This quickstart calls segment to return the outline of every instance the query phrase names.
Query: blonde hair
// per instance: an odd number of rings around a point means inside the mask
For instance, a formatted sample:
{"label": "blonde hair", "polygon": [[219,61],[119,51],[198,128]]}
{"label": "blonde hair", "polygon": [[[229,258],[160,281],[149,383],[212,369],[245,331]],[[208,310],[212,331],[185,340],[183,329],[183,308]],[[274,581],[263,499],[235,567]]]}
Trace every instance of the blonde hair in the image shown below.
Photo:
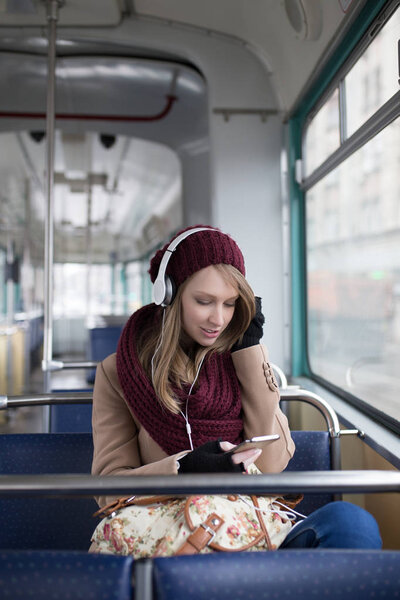
{"label": "blonde hair", "polygon": [[174,414],[178,414],[180,409],[179,403],[172,393],[172,385],[181,389],[183,384],[191,384],[202,362],[207,356],[216,352],[220,353],[228,351],[238,339],[241,339],[255,314],[255,302],[254,293],[244,277],[235,267],[225,264],[212,265],[218,270],[225,280],[237,290],[239,296],[236,302],[233,318],[211,348],[198,345],[190,359],[181,346],[185,335],[182,325],[181,312],[181,300],[184,289],[193,275],[186,280],[178,289],[173,303],[165,309],[165,319],[160,319],[158,325],[143,331],[138,340],[138,357],[143,367],[153,384],[155,392],[162,406]]}

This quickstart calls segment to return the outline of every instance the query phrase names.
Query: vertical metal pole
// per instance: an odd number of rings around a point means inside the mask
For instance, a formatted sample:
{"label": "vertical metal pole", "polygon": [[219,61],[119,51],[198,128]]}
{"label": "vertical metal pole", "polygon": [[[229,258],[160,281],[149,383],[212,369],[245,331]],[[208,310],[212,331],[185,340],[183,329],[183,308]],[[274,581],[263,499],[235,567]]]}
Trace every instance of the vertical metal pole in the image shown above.
{"label": "vertical metal pole", "polygon": [[[9,271],[7,280],[6,284],[7,296],[7,325],[10,329],[14,322],[14,312],[15,314],[14,297],[15,292],[14,289],[15,285],[12,277],[11,276],[11,271]],[[7,264],[9,269],[13,266],[15,257],[14,250],[14,244],[12,238],[7,236],[7,245],[6,258]]]}
{"label": "vertical metal pole", "polygon": [[92,304],[91,306],[92,300],[92,181],[91,174],[89,174],[88,192],[87,201],[87,215],[86,238],[86,255],[87,263],[86,286],[86,319],[87,327],[91,326]]}
{"label": "vertical metal pole", "polygon": [[[6,384],[7,388],[2,392],[8,394],[14,394],[14,380],[13,376],[14,362],[14,355],[12,349],[12,342],[14,318],[14,282],[10,271],[9,271],[6,284],[7,296],[7,321],[6,336],[7,358],[7,371]],[[15,258],[14,251],[14,243],[10,236],[7,240],[6,262],[9,269],[12,267]]]}
{"label": "vertical metal pole", "polygon": [[[45,218],[45,230],[44,285],[44,333],[42,369],[44,373],[44,387],[46,392],[50,391],[51,385],[51,375],[53,324],[53,259],[54,207],[54,148],[55,126],[55,74],[56,52],[56,30],[58,18],[59,0],[47,0],[48,42],[47,102],[46,110],[47,168],[47,175],[46,188],[47,204]],[[44,416],[44,432],[49,430],[49,408]]]}

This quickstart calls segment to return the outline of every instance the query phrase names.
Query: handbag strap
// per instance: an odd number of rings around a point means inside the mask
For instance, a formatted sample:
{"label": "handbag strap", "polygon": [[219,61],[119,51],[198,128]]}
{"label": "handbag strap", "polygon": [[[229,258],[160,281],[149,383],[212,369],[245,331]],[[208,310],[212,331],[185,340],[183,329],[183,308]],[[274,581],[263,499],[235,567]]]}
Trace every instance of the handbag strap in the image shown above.
{"label": "handbag strap", "polygon": [[215,513],[211,513],[206,520],[206,521],[196,528],[192,529],[193,533],[191,533],[183,544],[174,555],[189,555],[198,553],[207,545],[211,546],[211,543],[217,532],[224,522],[224,520]]}
{"label": "handbag strap", "polygon": [[123,508],[133,505],[144,506],[152,504],[161,503],[165,503],[171,500],[178,499],[174,496],[160,495],[155,495],[153,496],[129,496],[116,499],[116,500],[95,512],[92,516],[102,518],[110,516],[113,513]]}
{"label": "handbag strap", "polygon": [[260,509],[257,497],[258,496],[252,495],[251,498],[256,510],[255,511],[262,531],[263,531],[268,549],[268,550],[272,550],[273,549],[270,537],[263,518],[261,509]]}

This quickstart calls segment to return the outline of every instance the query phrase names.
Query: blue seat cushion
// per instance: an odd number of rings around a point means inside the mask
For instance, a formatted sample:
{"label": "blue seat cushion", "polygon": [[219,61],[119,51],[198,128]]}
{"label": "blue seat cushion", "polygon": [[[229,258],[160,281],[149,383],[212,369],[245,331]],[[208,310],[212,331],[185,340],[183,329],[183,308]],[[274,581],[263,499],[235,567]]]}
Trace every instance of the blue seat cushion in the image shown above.
{"label": "blue seat cushion", "polygon": [[90,473],[93,453],[93,442],[91,433],[62,433],[58,434],[18,434],[0,435],[0,474],[39,474],[62,473]]}
{"label": "blue seat cushion", "polygon": [[[292,431],[292,435],[296,448],[293,458],[289,462],[286,471],[302,471],[331,470],[331,463],[330,442],[329,433],[325,431]],[[333,500],[332,494],[306,494],[302,502],[298,505],[297,509],[303,514],[307,515],[324,505]]]}
{"label": "blue seat cushion", "polygon": [[287,598],[305,600],[327,598],[345,600],[353,600],[361,598],[398,598],[400,587],[400,552],[356,550],[280,550],[271,552],[220,553],[153,559],[153,570],[154,600],[264,600]]}
{"label": "blue seat cushion", "polygon": [[[91,516],[98,508],[96,502],[90,498],[61,498],[22,497],[20,498],[0,498],[0,522],[2,523],[0,535],[0,549],[50,549],[87,550],[90,544],[90,537],[98,521]],[[93,450],[92,438],[91,434],[11,434],[0,436],[0,474],[19,474],[90,473]]]}
{"label": "blue seat cushion", "polygon": [[131,576],[133,561],[132,557],[124,557],[109,555],[97,555],[78,552],[32,552],[0,551],[0,598],[14,600],[21,599],[42,600],[87,600],[92,597],[98,600],[130,600],[132,596]]}

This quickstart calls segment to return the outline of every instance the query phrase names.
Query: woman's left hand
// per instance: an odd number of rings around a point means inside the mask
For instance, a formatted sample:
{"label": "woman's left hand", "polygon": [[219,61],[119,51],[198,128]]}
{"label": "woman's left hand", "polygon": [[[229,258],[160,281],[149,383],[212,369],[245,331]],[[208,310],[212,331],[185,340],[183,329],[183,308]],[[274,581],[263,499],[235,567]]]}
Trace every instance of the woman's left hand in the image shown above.
{"label": "woman's left hand", "polygon": [[[262,452],[262,449],[253,448],[253,449],[246,450],[236,453],[232,455],[232,463],[237,464],[243,463],[245,470],[253,463],[258,459]],[[225,451],[228,451],[235,447],[232,443],[225,441],[220,443],[221,449]]]}

